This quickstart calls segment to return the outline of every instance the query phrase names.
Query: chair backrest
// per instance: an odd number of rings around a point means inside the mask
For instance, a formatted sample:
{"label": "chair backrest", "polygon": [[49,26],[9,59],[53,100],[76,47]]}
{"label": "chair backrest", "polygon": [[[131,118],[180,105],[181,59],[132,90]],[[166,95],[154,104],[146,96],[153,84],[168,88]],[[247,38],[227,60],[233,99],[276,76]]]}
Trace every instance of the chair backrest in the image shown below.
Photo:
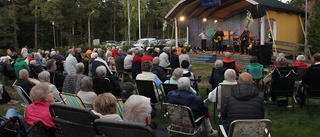
{"label": "chair backrest", "polygon": [[163,103],[167,110],[167,116],[169,120],[169,123],[173,126],[186,129],[194,129],[198,126],[197,125],[195,122],[195,120],[192,111],[189,107],[180,105],[167,103]]}
{"label": "chair backrest", "polygon": [[236,61],[231,61],[233,62],[223,62],[223,67],[227,69],[234,69],[234,71],[236,67],[235,62]]}
{"label": "chair backrest", "polygon": [[90,110],[82,108],[74,107],[62,104],[52,103],[50,104],[49,109],[52,119],[54,122],[57,132],[60,136],[73,136],[94,137],[95,133],[93,128],[93,124],[94,120],[98,118],[97,116],[93,114]]}
{"label": "chair backrest", "polygon": [[297,75],[295,81],[301,81],[303,76],[304,76],[307,70],[307,68],[298,68],[297,71]]}
{"label": "chair backrest", "polygon": [[13,88],[14,86],[14,88],[18,93],[21,98],[24,102],[24,104],[21,104],[25,107],[28,106],[28,105],[33,103],[33,102],[30,98],[28,94],[25,92],[21,86],[14,85]]}
{"label": "chair backrest", "polygon": [[247,68],[248,73],[251,74],[253,79],[259,79],[263,78],[263,66],[261,65],[262,66],[257,66],[253,67],[249,65]]}
{"label": "chair backrest", "polygon": [[96,132],[96,134],[100,136],[111,137],[134,137],[132,136],[139,137],[156,137],[155,133],[154,132],[150,127],[145,124],[134,122],[124,122],[114,121],[102,119],[98,119],[94,121],[94,128]]}
{"label": "chair backrest", "polygon": [[[227,84],[222,83],[218,84],[221,85],[220,91],[219,88],[216,93],[217,106],[217,110],[221,112],[223,111],[225,102],[226,101],[226,97],[230,94],[231,90],[231,88],[235,85],[233,84]],[[220,100],[219,98],[220,95]]]}
{"label": "chair backrest", "polygon": [[212,70],[212,74],[209,81],[212,85],[212,89],[216,88],[219,84],[220,83],[224,80],[224,74],[225,70],[224,69],[223,73],[216,70],[218,69],[214,68]]}
{"label": "chair backrest", "polygon": [[61,100],[62,100],[64,104],[75,107],[85,108],[85,106],[82,101],[77,95],[69,93],[65,93],[63,92],[59,94],[61,98]]}
{"label": "chair backrest", "polygon": [[[267,137],[269,135],[271,126],[271,121],[268,119],[252,119],[248,120],[236,120],[231,123],[228,136],[231,137],[262,137],[266,136]],[[265,129],[267,129],[268,132],[267,133]]]}
{"label": "chair backrest", "polygon": [[117,100],[117,111],[120,117],[123,118],[123,111],[122,113],[123,110],[124,102],[122,98],[116,98]]}
{"label": "chair backrest", "polygon": [[292,94],[293,90],[295,89],[294,84],[295,86],[295,81],[296,77],[297,67],[276,67],[273,72],[272,74],[272,78],[270,88],[270,92],[272,92],[272,95],[276,96],[279,95],[285,95]]}
{"label": "chair backrest", "polygon": [[93,79],[93,88],[94,92],[98,95],[106,92],[113,93],[113,89],[110,81],[108,78],[100,79],[102,78],[97,78]]}
{"label": "chair backrest", "polygon": [[163,83],[163,87],[165,95],[168,95],[169,91],[176,90],[178,89],[177,84],[169,84]]}
{"label": "chair backrest", "polygon": [[139,95],[145,96],[150,98],[151,99],[151,103],[157,103],[158,101],[156,95],[157,97],[156,93],[157,95],[158,93],[158,98],[160,96],[157,91],[155,91],[156,88],[154,83],[153,81],[141,80],[136,80],[136,85]]}
{"label": "chair backrest", "polygon": [[312,74],[308,76],[308,79],[309,83],[305,83],[307,86],[308,84],[307,92],[309,97],[320,97],[320,85],[318,81],[319,81],[320,73],[320,68],[317,64],[317,66],[312,66],[312,69],[309,70],[311,71],[310,74]]}
{"label": "chair backrest", "polygon": [[54,137],[56,136],[56,132],[55,128],[49,127],[44,125],[42,121],[40,120],[36,121],[31,125],[32,126],[26,125],[28,127],[27,131],[28,137]]}
{"label": "chair backrest", "polygon": [[22,122],[19,118],[18,116],[14,116],[9,119],[3,118],[5,117],[0,117],[0,135],[4,137],[15,137],[18,132],[21,137],[28,137],[27,131],[26,131],[24,126]]}

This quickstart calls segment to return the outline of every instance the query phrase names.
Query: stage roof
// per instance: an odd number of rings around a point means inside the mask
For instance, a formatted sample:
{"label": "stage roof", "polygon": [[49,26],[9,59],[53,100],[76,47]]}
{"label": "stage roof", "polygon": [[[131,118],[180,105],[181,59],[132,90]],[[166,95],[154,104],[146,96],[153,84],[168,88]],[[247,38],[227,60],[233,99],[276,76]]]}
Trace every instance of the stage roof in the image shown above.
{"label": "stage roof", "polygon": [[169,19],[177,18],[180,16],[184,16],[188,18],[196,18],[200,19],[204,18],[211,19],[225,19],[225,20],[234,16],[235,15],[243,13],[250,9],[250,6],[260,4],[264,6],[268,9],[278,11],[295,14],[300,14],[298,15],[304,16],[305,12],[302,10],[276,0],[221,0],[221,4],[217,6],[213,7],[200,7],[201,0],[180,0],[167,14],[164,18]]}

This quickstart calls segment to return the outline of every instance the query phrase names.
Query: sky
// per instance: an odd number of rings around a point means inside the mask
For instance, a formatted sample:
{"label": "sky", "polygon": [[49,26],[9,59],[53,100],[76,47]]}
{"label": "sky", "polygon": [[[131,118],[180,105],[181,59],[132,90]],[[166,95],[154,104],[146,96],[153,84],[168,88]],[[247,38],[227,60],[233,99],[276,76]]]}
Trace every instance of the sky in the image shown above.
{"label": "sky", "polygon": [[280,0],[285,3],[288,1],[292,1],[290,0]]}

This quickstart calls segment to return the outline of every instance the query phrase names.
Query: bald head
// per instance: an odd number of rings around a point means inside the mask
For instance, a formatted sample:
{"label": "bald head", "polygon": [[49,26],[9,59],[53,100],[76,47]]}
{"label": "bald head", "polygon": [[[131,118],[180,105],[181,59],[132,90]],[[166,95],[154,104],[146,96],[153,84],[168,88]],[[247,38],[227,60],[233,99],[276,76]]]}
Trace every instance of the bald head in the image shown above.
{"label": "bald head", "polygon": [[153,64],[159,65],[160,61],[158,57],[154,57],[153,60]]}
{"label": "bald head", "polygon": [[252,84],[252,78],[251,74],[250,74],[246,72],[242,73],[241,73],[239,77],[239,83],[242,84]]}

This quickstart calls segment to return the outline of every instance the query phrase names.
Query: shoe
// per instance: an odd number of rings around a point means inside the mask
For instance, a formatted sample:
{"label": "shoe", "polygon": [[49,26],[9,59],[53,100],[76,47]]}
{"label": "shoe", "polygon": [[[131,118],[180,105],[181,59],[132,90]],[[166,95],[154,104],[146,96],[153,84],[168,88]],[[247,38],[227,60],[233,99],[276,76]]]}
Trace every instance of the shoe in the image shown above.
{"label": "shoe", "polygon": [[212,136],[217,134],[219,132],[216,130],[212,129],[211,131],[207,133],[207,136]]}
{"label": "shoe", "polygon": [[12,104],[16,104],[20,102],[12,99],[6,104],[10,104],[8,105]]}
{"label": "shoe", "polygon": [[296,95],[293,95],[293,98],[295,102],[296,103],[301,104],[298,102],[300,102],[298,98],[297,99]]}

